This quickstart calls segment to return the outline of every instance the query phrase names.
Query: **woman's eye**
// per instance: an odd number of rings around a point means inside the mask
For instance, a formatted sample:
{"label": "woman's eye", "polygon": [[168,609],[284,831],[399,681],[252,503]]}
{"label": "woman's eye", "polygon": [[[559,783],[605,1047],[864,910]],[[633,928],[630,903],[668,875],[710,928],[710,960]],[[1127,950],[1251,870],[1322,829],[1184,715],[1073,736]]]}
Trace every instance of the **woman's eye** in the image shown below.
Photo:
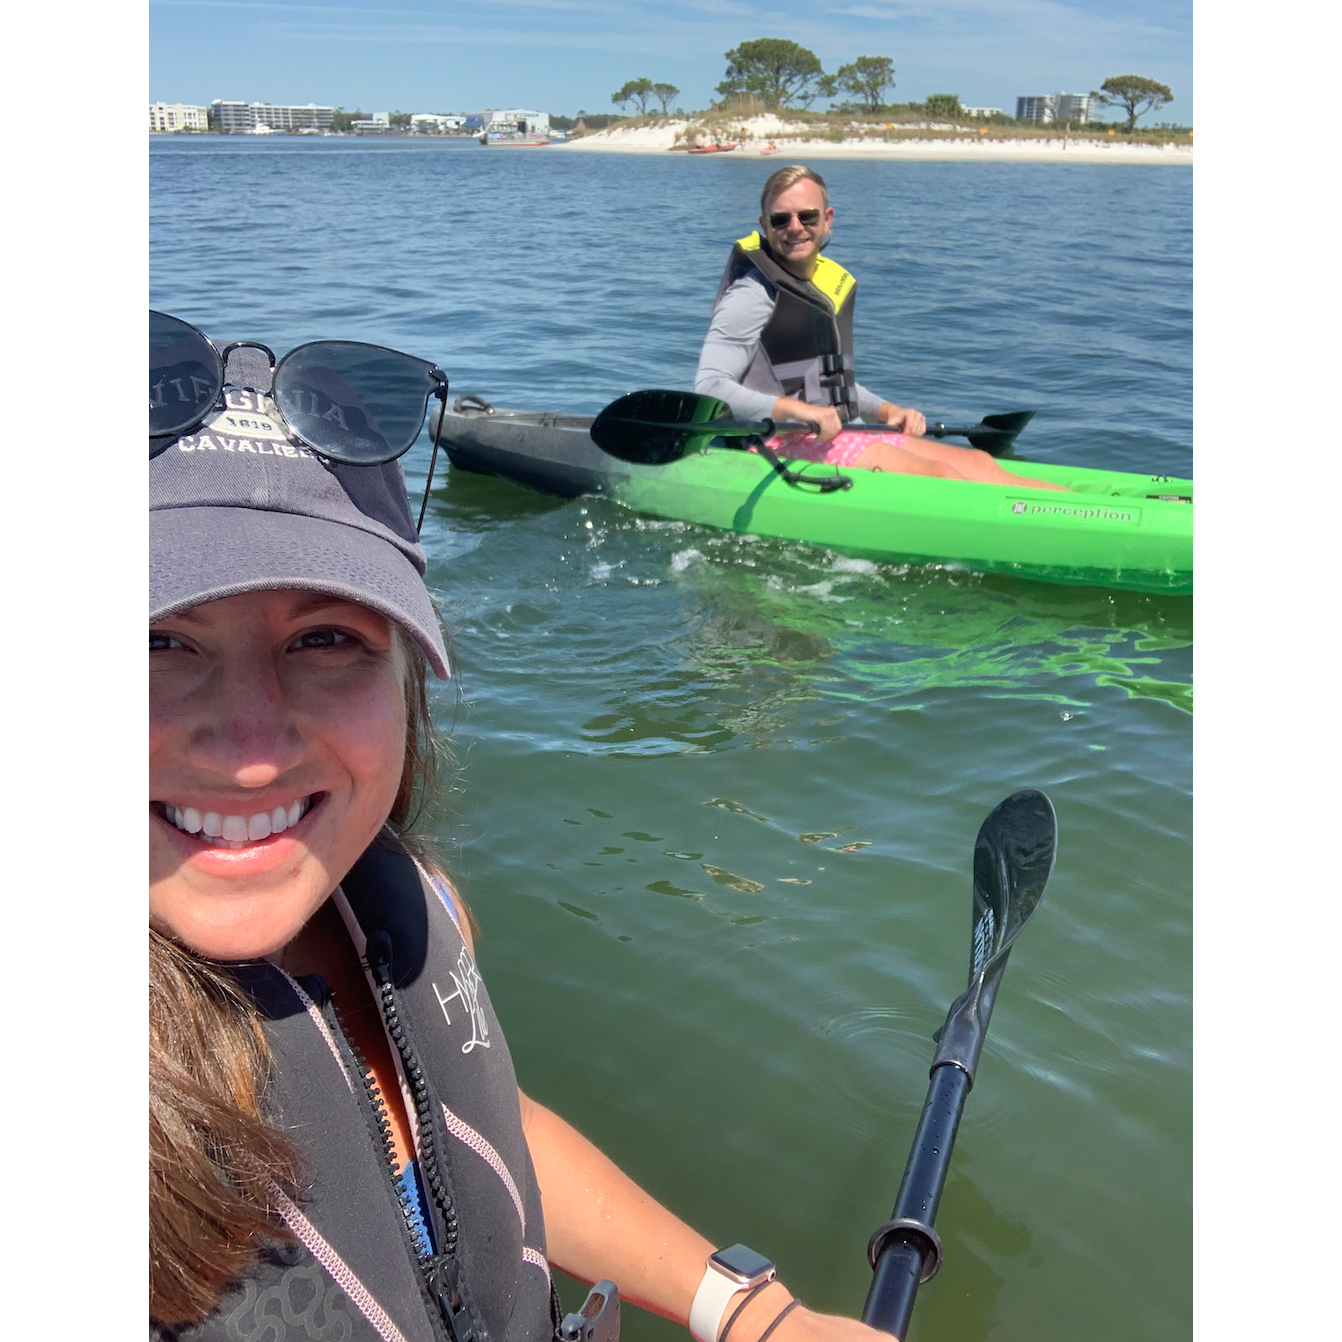
{"label": "woman's eye", "polygon": [[172,648],[181,648],[186,646],[169,634],[151,630],[149,634],[149,648],[151,652],[156,651],[168,650]]}
{"label": "woman's eye", "polygon": [[301,648],[332,648],[352,643],[356,641],[349,635],[337,630],[327,629],[314,631],[301,635],[295,642],[294,647]]}

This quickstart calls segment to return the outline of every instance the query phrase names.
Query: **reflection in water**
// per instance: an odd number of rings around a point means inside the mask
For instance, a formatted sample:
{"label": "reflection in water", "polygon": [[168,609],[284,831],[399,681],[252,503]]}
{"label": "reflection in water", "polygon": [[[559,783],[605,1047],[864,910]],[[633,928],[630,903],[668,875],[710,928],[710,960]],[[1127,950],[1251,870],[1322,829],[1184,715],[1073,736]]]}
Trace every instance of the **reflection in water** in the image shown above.
{"label": "reflection in water", "polygon": [[[1191,713],[1192,599],[1048,585],[942,568],[883,565],[780,542],[692,531],[694,544],[670,552],[664,578],[682,598],[688,627],[680,666],[653,680],[623,682],[612,688],[606,712],[583,723],[584,739],[594,746],[630,753],[715,749],[738,735],[765,745],[794,720],[797,703],[810,699],[879,703],[891,710],[918,709],[929,692],[969,688],[989,692],[989,697],[1053,701],[1073,709],[1088,706],[1087,689],[1108,685]],[[613,549],[624,534],[648,535],[649,523],[614,515],[602,549]],[[606,565],[596,580],[604,585],[649,579]],[[687,538],[653,533],[662,544]]]}
{"label": "reflection in water", "polygon": [[695,589],[706,611],[692,648],[705,667],[730,675],[760,663],[818,672],[817,694],[843,696],[845,677],[861,681],[864,698],[875,692],[893,707],[911,707],[901,697],[929,688],[968,687],[999,689],[1013,696],[1057,698],[1056,679],[1083,676],[1191,711],[1191,684],[1152,676],[1145,669],[1164,666],[1162,654],[1192,646],[1192,599],[1049,585],[928,566],[896,566],[809,551],[801,547],[726,536],[700,539],[698,548],[677,553],[672,564]]}

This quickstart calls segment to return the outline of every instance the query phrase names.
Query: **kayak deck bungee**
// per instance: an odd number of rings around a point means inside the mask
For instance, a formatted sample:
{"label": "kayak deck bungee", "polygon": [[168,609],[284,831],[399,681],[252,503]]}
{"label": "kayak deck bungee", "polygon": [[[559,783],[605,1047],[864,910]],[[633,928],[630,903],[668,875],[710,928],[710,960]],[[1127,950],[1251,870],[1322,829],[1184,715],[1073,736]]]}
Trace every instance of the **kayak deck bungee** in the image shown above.
{"label": "kayak deck bungee", "polygon": [[[646,466],[619,461],[599,449],[589,435],[593,416],[497,409],[467,395],[443,416],[442,444],[455,468],[507,478],[539,491],[564,497],[605,496],[643,514],[747,534],[801,541],[853,556],[889,562],[937,562],[1049,581],[1099,585],[1149,592],[1192,592],[1192,480],[1000,458],[1003,469],[1066,486],[1072,493],[850,469],[851,488],[825,495],[788,486],[760,455],[735,448],[710,447],[664,465]],[[835,467],[793,461],[794,467],[818,478],[834,475]],[[437,408],[430,415],[430,433],[436,429]]]}

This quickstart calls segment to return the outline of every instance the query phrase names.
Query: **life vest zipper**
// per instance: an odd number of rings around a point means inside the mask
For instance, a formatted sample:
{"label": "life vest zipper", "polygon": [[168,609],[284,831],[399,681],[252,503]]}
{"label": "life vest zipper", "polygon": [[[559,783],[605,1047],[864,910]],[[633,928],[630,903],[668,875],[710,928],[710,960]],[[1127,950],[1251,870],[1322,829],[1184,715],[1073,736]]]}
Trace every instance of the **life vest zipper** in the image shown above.
{"label": "life vest zipper", "polygon": [[[397,1173],[396,1158],[388,1109],[380,1088],[365,1056],[355,1042],[353,1036],[344,1023],[332,994],[327,999],[337,1026],[351,1052],[372,1113],[373,1123],[381,1143],[384,1160],[403,1219],[410,1245],[417,1246],[418,1238],[414,1226],[415,1215],[410,1196]],[[416,1255],[422,1262],[424,1255],[416,1251]]]}
{"label": "life vest zipper", "polygon": [[[376,988],[377,999],[387,1033],[398,1052],[414,1108],[418,1131],[418,1154],[421,1175],[427,1187],[436,1219],[435,1232],[440,1251],[420,1260],[426,1283],[441,1311],[454,1342],[475,1342],[474,1324],[460,1292],[456,1254],[459,1233],[458,1218],[448,1183],[443,1173],[433,1119],[432,1099],[425,1074],[400,1019],[392,973],[392,948],[387,932],[378,930],[367,938],[366,960]],[[390,1156],[390,1170],[395,1180],[395,1155]],[[383,1141],[391,1152],[389,1125]]]}

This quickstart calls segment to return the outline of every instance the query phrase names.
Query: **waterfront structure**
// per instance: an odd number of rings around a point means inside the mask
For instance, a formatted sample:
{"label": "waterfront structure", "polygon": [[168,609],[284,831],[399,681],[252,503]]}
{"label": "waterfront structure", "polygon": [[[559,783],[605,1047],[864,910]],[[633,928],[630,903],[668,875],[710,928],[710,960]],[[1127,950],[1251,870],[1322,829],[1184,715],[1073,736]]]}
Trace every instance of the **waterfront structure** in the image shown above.
{"label": "waterfront structure", "polygon": [[374,113],[368,118],[352,120],[349,128],[351,133],[360,135],[375,134],[386,134],[391,133],[390,114],[386,112]]}
{"label": "waterfront structure", "polygon": [[973,119],[986,119],[990,117],[1004,115],[1003,110],[999,108],[987,107],[966,107],[961,108],[966,117]]}
{"label": "waterfront structure", "polygon": [[549,113],[520,109],[489,110],[483,116],[485,130],[491,135],[524,135],[547,136],[551,133]]}
{"label": "waterfront structure", "polygon": [[1092,97],[1088,94],[1069,94],[1059,91],[1049,95],[1021,96],[1017,98],[1016,120],[1034,124],[1046,124],[1058,121],[1089,123],[1094,109]]}
{"label": "waterfront structure", "polygon": [[149,105],[149,133],[203,132],[209,130],[207,109],[203,106],[159,103]]}
{"label": "waterfront structure", "polygon": [[300,105],[274,105],[257,102],[249,103],[217,99],[210,104],[209,115],[211,128],[222,133],[254,133],[263,127],[271,131],[330,132],[334,108],[314,104]]}
{"label": "waterfront structure", "polygon": [[422,134],[455,134],[462,133],[466,123],[465,116],[417,113],[411,115],[410,126],[413,133]]}

